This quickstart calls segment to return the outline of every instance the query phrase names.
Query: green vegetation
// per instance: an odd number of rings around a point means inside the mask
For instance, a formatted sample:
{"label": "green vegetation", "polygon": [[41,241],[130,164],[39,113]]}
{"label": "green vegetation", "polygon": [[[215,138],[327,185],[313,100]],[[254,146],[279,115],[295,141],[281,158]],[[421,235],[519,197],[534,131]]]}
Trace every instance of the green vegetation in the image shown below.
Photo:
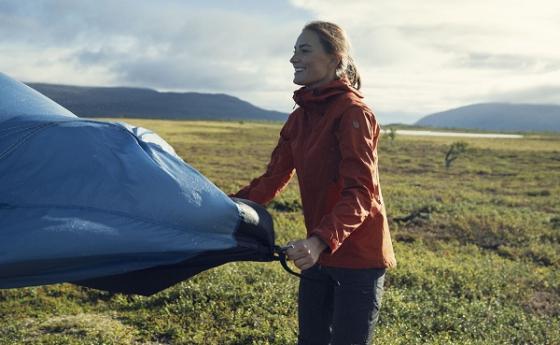
{"label": "green vegetation", "polygon": [[[441,159],[456,138],[399,136],[392,144],[387,136],[382,137],[379,148],[381,180],[399,266],[388,273],[376,344],[560,344],[560,136],[548,135],[530,135],[522,139],[462,139],[470,148],[447,170]],[[231,263],[206,272],[149,298],[106,293],[67,284],[0,291],[0,344],[295,344],[297,329],[297,279],[284,272],[278,263]],[[182,157],[227,193],[235,191],[263,171],[278,137],[280,124],[247,122],[202,122],[127,120],[155,131],[171,143]],[[304,229],[297,187],[295,179],[283,194],[268,207],[274,218],[279,243],[303,237]]]}
{"label": "green vegetation", "polygon": [[462,154],[467,150],[468,145],[464,142],[456,142],[452,143],[447,152],[444,159],[446,168],[449,169],[453,161],[455,160]]}
{"label": "green vegetation", "polygon": [[397,135],[397,129],[394,127],[389,127],[387,136],[390,140],[391,145],[394,141]]}

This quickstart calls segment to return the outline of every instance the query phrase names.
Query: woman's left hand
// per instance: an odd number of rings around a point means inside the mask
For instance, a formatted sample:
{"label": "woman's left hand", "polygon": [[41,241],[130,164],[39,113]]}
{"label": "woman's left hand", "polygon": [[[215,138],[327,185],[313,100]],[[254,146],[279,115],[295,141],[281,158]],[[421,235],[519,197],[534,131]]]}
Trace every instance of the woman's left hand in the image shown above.
{"label": "woman's left hand", "polygon": [[288,249],[286,253],[289,260],[293,260],[295,265],[300,269],[303,270],[310,268],[317,262],[321,253],[327,248],[327,244],[326,244],[319,238],[315,236],[311,236],[311,237],[307,239],[290,242],[287,244],[292,247]]}

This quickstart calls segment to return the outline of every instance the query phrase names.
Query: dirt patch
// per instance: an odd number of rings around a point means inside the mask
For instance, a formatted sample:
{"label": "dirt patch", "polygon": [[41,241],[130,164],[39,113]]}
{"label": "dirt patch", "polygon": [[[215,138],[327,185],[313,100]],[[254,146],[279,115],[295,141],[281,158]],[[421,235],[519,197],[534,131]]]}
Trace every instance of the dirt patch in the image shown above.
{"label": "dirt patch", "polygon": [[528,311],[539,315],[546,316],[560,316],[560,296],[551,292],[542,291],[538,291],[533,293],[531,297],[524,303],[524,308]]}

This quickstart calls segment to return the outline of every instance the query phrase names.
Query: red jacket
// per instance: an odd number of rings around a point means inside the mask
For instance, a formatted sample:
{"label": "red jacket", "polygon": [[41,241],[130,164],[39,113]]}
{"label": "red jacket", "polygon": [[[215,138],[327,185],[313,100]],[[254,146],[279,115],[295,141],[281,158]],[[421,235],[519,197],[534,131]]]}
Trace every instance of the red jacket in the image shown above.
{"label": "red jacket", "polygon": [[380,128],[371,110],[363,103],[361,94],[344,80],[335,80],[324,86],[313,90],[302,88],[294,92],[294,99],[299,106],[291,115],[281,130],[279,142],[273,152],[266,172],[234,195],[264,204],[270,201],[287,185],[295,170],[298,178],[305,221],[308,236],[317,235],[331,248],[320,255],[319,263],[328,266],[352,268],[382,268],[395,266],[396,262],[391,241],[384,204],[379,183],[377,146]]}

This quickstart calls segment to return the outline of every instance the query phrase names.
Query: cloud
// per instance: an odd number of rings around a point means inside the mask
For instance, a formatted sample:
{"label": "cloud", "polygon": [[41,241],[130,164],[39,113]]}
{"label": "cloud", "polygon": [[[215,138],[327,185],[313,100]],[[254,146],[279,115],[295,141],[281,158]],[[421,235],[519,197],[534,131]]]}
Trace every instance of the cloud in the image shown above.
{"label": "cloud", "polygon": [[[290,94],[292,69],[288,61],[295,40],[306,15],[306,11],[296,10],[284,2],[276,1],[269,3],[275,11],[267,13],[261,2],[254,2],[250,8],[238,7],[232,1],[214,2],[215,7],[189,4],[179,1],[154,2],[150,1],[113,1],[81,2],[67,1],[36,1],[33,6],[18,2],[1,2],[0,29],[3,40],[0,44],[0,63],[17,72],[18,79],[56,83],[122,85],[150,87],[165,90],[182,90],[214,92],[224,92],[240,96],[282,90]],[[276,101],[273,106],[288,103]],[[262,106],[258,99],[249,99]]]}
{"label": "cloud", "polygon": [[497,91],[487,95],[481,95],[476,98],[480,100],[490,102],[512,102],[514,99],[516,103],[549,104],[560,104],[560,85],[541,85],[539,86],[501,91]]}
{"label": "cloud", "polygon": [[115,85],[148,87],[166,90],[228,93],[270,109],[290,111],[293,105],[291,94],[296,87],[291,82],[293,70],[288,62],[294,41],[305,23],[313,19],[332,20],[345,28],[353,45],[353,54],[362,75],[366,99],[379,113],[409,121],[414,114],[418,116],[483,100],[517,101],[516,97],[531,99],[544,99],[556,102],[554,96],[548,94],[560,84],[560,49],[556,43],[560,41],[560,3],[552,0],[535,0],[531,2],[434,0],[415,1],[359,0],[344,2],[337,0],[250,1],[220,0],[205,2],[130,0],[117,1],[101,0],[94,2],[66,0],[25,2],[13,0],[0,0],[0,65],[6,73],[23,80],[84,85]]}
{"label": "cloud", "polygon": [[[544,96],[549,88],[540,85],[560,86],[560,48],[554,42],[560,41],[560,3],[550,0],[537,0],[530,2],[513,2],[505,0],[486,1],[476,0],[467,2],[455,0],[396,1],[382,0],[374,2],[363,0],[341,3],[335,0],[293,0],[294,5],[311,12],[317,17],[338,23],[346,29],[352,41],[358,67],[363,73],[366,99],[383,112],[423,115],[465,105],[474,102],[499,100],[518,101],[518,97],[538,99],[538,92],[544,93],[541,99],[556,102],[553,96]],[[527,88],[536,93],[531,97],[527,94],[508,91]]]}
{"label": "cloud", "polygon": [[560,58],[550,58],[533,55],[524,55],[520,54],[516,55],[508,54],[490,54],[482,52],[473,52],[469,53],[457,54],[447,64],[449,68],[453,68],[463,70],[496,72],[506,74],[515,74],[522,75],[533,78],[538,75],[549,76],[554,74],[560,71]]}

